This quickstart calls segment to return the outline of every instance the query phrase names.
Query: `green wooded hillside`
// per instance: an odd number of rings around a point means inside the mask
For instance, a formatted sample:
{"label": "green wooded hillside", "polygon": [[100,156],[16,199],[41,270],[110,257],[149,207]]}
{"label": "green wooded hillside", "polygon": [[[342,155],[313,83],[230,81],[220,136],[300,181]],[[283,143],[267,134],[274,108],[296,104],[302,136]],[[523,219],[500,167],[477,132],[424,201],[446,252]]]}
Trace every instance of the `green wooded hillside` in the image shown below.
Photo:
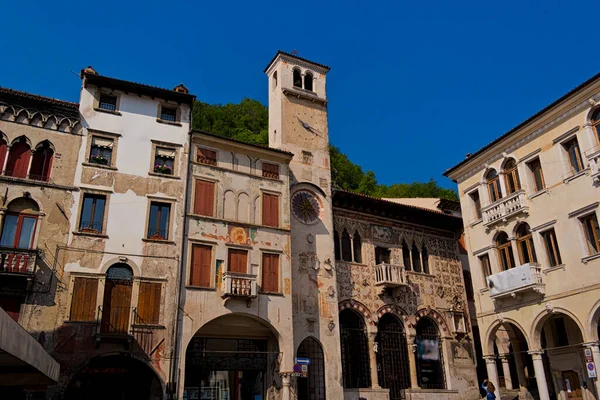
{"label": "green wooded hillside", "polygon": [[[268,145],[268,109],[258,101],[246,98],[237,104],[209,104],[196,101],[193,110],[193,128],[249,143],[256,144]],[[433,178],[426,182],[400,183],[389,185],[379,184],[373,171],[363,171],[362,167],[349,160],[347,156],[336,147],[332,145],[330,149],[333,182],[336,187],[376,197],[403,197],[407,198],[424,197],[442,198],[452,200],[459,200],[455,191],[440,187]]]}

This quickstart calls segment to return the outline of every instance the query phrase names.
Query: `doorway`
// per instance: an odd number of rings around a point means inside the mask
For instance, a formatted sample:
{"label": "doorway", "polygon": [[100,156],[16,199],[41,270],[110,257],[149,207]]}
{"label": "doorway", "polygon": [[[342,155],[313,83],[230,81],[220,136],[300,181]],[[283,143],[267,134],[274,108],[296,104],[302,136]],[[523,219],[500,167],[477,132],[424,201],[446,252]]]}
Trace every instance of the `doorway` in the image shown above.
{"label": "doorway", "polygon": [[561,375],[562,379],[562,383],[564,392],[568,400],[583,400],[583,396],[579,378],[578,374],[572,370],[567,371],[563,371]]}
{"label": "doorway", "polygon": [[133,281],[133,274],[131,268],[125,264],[115,264],[108,269],[105,284],[104,297],[102,309],[101,329],[101,333],[122,335],[128,333],[130,317],[132,309],[131,306],[131,297]]}

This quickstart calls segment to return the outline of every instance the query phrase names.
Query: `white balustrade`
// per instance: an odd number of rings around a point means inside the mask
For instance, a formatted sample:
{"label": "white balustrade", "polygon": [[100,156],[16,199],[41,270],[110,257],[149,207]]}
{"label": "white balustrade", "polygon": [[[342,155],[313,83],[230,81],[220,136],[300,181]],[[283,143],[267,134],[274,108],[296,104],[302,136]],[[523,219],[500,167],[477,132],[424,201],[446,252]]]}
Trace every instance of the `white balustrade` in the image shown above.
{"label": "white balustrade", "polygon": [[515,215],[521,212],[528,213],[528,207],[526,203],[526,196],[525,191],[521,189],[483,208],[482,209],[482,214],[484,225],[489,226],[502,221],[506,221],[508,217]]}
{"label": "white balustrade", "polygon": [[600,146],[596,146],[596,147],[586,154],[589,162],[591,175],[592,179],[596,181],[600,181]]}
{"label": "white balustrade", "polygon": [[256,297],[257,293],[256,279],[256,275],[233,272],[223,272],[223,290],[224,294],[223,297],[236,298],[251,298]]}
{"label": "white balustrade", "polygon": [[542,279],[541,266],[536,263],[528,263],[487,277],[487,282],[491,298],[498,298],[508,296],[515,298],[519,294],[530,290],[539,294],[544,294],[544,290],[545,286]]}
{"label": "white balustrade", "polygon": [[382,263],[375,266],[376,280],[376,286],[382,286],[393,287],[407,284],[406,272],[404,267],[387,263]]}

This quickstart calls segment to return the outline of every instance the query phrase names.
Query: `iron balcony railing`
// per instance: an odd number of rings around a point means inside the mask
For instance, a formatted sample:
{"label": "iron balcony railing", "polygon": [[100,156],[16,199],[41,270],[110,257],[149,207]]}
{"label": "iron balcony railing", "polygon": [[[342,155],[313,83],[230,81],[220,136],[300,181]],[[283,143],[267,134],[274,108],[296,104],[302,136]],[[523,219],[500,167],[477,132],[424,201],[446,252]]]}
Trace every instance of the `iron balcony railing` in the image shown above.
{"label": "iron balcony railing", "polygon": [[405,268],[403,266],[386,263],[382,263],[375,266],[376,280],[376,286],[396,287],[408,284],[407,279]]}
{"label": "iron balcony railing", "polygon": [[98,333],[109,335],[129,335],[129,331],[131,322],[131,318],[133,314],[133,307],[126,307],[108,306],[110,307],[99,306],[98,309],[99,329]]}
{"label": "iron balcony railing", "polygon": [[27,274],[31,275],[35,273],[35,267],[38,254],[38,249],[21,249],[5,247],[0,247],[0,273]]}

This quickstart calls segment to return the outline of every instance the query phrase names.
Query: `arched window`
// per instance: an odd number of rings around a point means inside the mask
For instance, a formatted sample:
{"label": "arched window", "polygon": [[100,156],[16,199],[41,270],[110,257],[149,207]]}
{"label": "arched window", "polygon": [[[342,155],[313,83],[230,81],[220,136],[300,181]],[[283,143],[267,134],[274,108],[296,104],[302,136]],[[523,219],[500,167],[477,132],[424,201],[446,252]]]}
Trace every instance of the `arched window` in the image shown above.
{"label": "arched window", "polygon": [[594,112],[594,113],[592,117],[592,123],[597,135],[599,142],[600,140],[600,108]]}
{"label": "arched window", "polygon": [[31,150],[29,145],[23,137],[17,142],[12,144],[11,146],[5,171],[5,175],[21,178],[26,178],[28,170],[31,154]]}
{"label": "arched window", "polygon": [[378,333],[376,339],[378,345],[377,358],[379,384],[384,388],[390,388],[390,399],[404,399],[404,389],[410,388],[410,378],[409,355],[407,349],[406,337],[402,322],[392,314],[388,313],[382,316],[378,324]]}
{"label": "arched window", "polygon": [[341,260],[341,259],[340,238],[338,233],[337,230],[334,230],[334,244],[335,256],[335,260]]}
{"label": "arched window", "polygon": [[3,139],[0,138],[0,173],[2,172],[1,170],[4,166],[4,162],[6,157],[8,148],[7,147],[7,142]]}
{"label": "arched window", "polygon": [[509,159],[506,163],[504,168],[506,183],[507,194],[511,194],[519,190],[520,190],[520,182],[516,163],[514,159]]}
{"label": "arched window", "polygon": [[496,239],[496,244],[500,261],[501,262],[502,270],[507,270],[511,268],[515,267],[515,263],[510,240],[505,232],[501,232]]}
{"label": "arched window", "polygon": [[121,263],[117,263],[108,269],[105,283],[104,298],[101,310],[102,315],[101,324],[101,332],[115,334],[127,334],[129,329],[129,322],[132,311],[131,304],[131,296],[133,280],[133,273],[131,269],[127,264]]}
{"label": "arched window", "polygon": [[423,273],[425,273],[429,274],[429,261],[428,257],[429,257],[427,249],[425,245],[423,245],[422,248],[421,254],[423,265]]}
{"label": "arched window", "polygon": [[295,87],[302,88],[302,78],[301,73],[299,69],[294,69],[293,72],[293,86]]}
{"label": "arched window", "polygon": [[522,264],[537,262],[532,236],[528,223],[522,223],[517,230],[517,244],[519,252],[519,257]]}
{"label": "arched window", "polygon": [[361,315],[350,309],[346,309],[339,313],[342,366],[343,386],[346,388],[367,388],[371,387],[369,352],[366,328],[365,324]]}
{"label": "arched window", "polygon": [[403,263],[406,270],[411,270],[412,268],[410,258],[410,251],[406,241],[403,240],[402,245]]}
{"label": "arched window", "polygon": [[416,352],[417,373],[419,386],[423,389],[445,389],[445,378],[443,370],[443,355],[439,332],[437,326],[431,319],[424,317],[419,320],[416,327],[416,334],[415,343],[417,347]]}
{"label": "arched window", "polygon": [[358,263],[362,263],[362,242],[360,234],[356,231],[355,230],[353,237],[353,248],[354,262]]}
{"label": "arched window", "polygon": [[32,249],[35,241],[35,235],[38,218],[39,208],[36,202],[28,198],[22,197],[9,202],[2,226],[2,233],[0,237],[0,246],[9,248]]}
{"label": "arched window", "polygon": [[309,358],[311,362],[308,371],[308,377],[297,380],[298,395],[298,399],[325,400],[326,398],[325,386],[324,357],[322,348],[317,340],[311,337],[306,337],[301,343],[297,351],[297,357],[302,357]]}
{"label": "arched window", "polygon": [[312,73],[308,72],[307,72],[304,77],[304,89],[311,91],[313,91],[313,77]]}
{"label": "arched window", "polygon": [[52,165],[53,155],[54,153],[47,140],[38,146],[33,155],[33,156],[29,173],[29,178],[37,180],[48,181],[50,177],[50,173]]}
{"label": "arched window", "polygon": [[496,171],[491,169],[486,176],[488,189],[491,203],[500,199],[502,196],[499,178]]}
{"label": "arched window", "polygon": [[341,243],[342,241],[341,248],[342,252],[341,257],[342,255],[342,260],[345,261],[352,262],[352,248],[351,250],[352,245],[350,236],[347,231],[348,230],[344,229],[342,234]]}
{"label": "arched window", "polygon": [[276,88],[278,84],[278,77],[277,72],[276,70],[273,74],[273,88]]}
{"label": "arched window", "polygon": [[421,266],[420,253],[416,245],[416,244],[413,243],[412,250],[412,267],[413,271],[418,272],[422,272]]}

